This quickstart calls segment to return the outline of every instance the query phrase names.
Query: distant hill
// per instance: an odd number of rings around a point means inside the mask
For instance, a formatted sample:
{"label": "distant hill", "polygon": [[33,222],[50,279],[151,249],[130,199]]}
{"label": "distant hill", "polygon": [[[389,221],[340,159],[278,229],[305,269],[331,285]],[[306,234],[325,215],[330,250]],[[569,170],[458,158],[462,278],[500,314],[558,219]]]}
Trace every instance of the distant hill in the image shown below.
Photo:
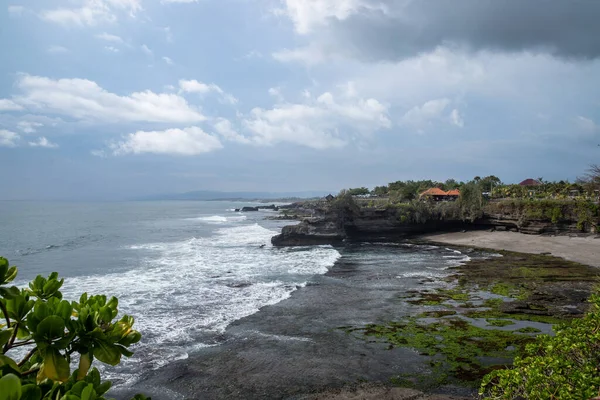
{"label": "distant hill", "polygon": [[297,192],[230,192],[208,191],[194,191],[190,192],[175,194],[162,194],[137,198],[136,200],[154,201],[163,200],[203,200],[207,201],[214,200],[290,200],[313,198],[326,196],[328,192],[313,191]]}

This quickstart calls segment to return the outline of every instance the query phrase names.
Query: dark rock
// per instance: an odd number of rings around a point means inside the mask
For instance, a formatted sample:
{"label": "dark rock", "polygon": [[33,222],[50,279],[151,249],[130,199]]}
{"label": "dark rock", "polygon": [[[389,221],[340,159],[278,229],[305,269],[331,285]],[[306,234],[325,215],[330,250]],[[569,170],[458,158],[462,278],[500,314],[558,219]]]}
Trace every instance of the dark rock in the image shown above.
{"label": "dark rock", "polygon": [[246,282],[239,282],[235,283],[232,283],[225,285],[231,288],[243,288],[248,287],[252,285],[252,283]]}
{"label": "dark rock", "polygon": [[241,212],[246,212],[259,211],[259,208],[257,207],[252,207],[246,206],[241,209]]}
{"label": "dark rock", "polygon": [[340,244],[346,236],[337,228],[333,222],[321,220],[312,222],[305,220],[299,224],[283,227],[282,233],[273,237],[271,241],[274,246],[299,246],[332,244]]}

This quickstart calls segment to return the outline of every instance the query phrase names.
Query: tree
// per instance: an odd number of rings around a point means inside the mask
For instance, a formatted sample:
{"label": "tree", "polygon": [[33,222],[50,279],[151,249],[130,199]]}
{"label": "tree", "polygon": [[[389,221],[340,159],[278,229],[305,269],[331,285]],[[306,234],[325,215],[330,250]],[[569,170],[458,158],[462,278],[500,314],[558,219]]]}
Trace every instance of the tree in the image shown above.
{"label": "tree", "polygon": [[351,196],[355,196],[368,195],[370,192],[368,188],[364,187],[359,187],[361,188],[352,188],[347,191]]}
{"label": "tree", "polygon": [[[0,326],[0,400],[39,400],[43,399],[78,400],[102,400],[112,384],[108,381],[102,382],[98,370],[91,367],[94,360],[113,366],[119,364],[122,356],[130,357],[133,353],[127,348],[141,339],[141,334],[133,329],[134,319],[126,314],[118,320],[118,299],[101,295],[90,296],[86,293],[81,295],[78,302],[64,300],[60,289],[64,282],[55,271],[45,278],[39,275],[24,289],[8,286],[17,276],[17,268],[10,265],[5,258],[0,257],[0,312],[3,322]],[[13,358],[16,348],[27,348],[27,354],[18,362]],[[144,395],[137,395],[134,399],[145,399]],[[71,370],[76,363],[75,371]]]}
{"label": "tree", "polygon": [[360,210],[359,206],[357,205],[349,191],[343,189],[335,198],[331,204],[331,209],[335,212],[336,218],[336,224],[337,228],[341,230],[345,230],[346,225],[350,223],[354,220],[354,216],[358,214]]}
{"label": "tree", "polygon": [[444,183],[444,189],[447,190],[451,190],[456,189],[460,187],[460,185],[455,179],[449,178],[451,179],[447,179]]}
{"label": "tree", "polygon": [[371,193],[378,196],[384,196],[388,194],[389,193],[389,189],[388,186],[376,186],[372,191]]}
{"label": "tree", "polygon": [[464,220],[469,220],[472,222],[483,216],[483,208],[484,202],[481,185],[478,183],[471,182],[462,186],[458,203],[461,213],[461,218]]}
{"label": "tree", "polygon": [[485,177],[480,180],[479,183],[484,191],[487,192],[492,192],[493,188],[497,187],[502,184],[500,179],[494,175],[490,175],[490,176]]}
{"label": "tree", "polygon": [[584,176],[584,181],[594,189],[592,190],[599,190],[600,188],[600,165],[596,165],[594,164],[589,167]]}

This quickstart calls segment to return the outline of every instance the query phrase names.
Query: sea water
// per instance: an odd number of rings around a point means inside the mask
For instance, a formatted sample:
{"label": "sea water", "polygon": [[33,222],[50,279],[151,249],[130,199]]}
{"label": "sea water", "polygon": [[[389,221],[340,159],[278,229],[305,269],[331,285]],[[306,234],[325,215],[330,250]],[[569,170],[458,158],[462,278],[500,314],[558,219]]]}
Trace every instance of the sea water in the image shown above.
{"label": "sea water", "polygon": [[[142,333],[142,341],[132,347],[136,354],[116,367],[100,367],[104,376],[118,386],[132,385],[144,372],[187,357],[196,350],[221,345],[227,336],[222,333],[232,322],[255,313],[262,307],[280,302],[332,268],[341,256],[346,265],[360,265],[370,271],[365,287],[386,283],[401,292],[437,283],[451,272],[447,268],[468,260],[468,256],[458,251],[441,247],[406,243],[368,243],[349,245],[339,249],[328,246],[273,248],[269,240],[291,221],[272,221],[264,218],[277,213],[270,211],[239,213],[234,210],[252,203],[184,201],[163,202],[79,203],[49,202],[0,202],[0,254],[20,268],[16,284],[22,286],[39,274],[46,276],[54,270],[66,279],[62,289],[65,299],[76,300],[82,292],[118,297],[120,313],[135,316],[135,329]],[[393,278],[381,281],[380,275]]]}
{"label": "sea water", "polygon": [[116,368],[104,368],[104,375],[117,384],[132,383],[144,370],[157,368],[174,360],[186,358],[190,352],[202,347],[219,345],[222,333],[231,322],[257,312],[261,307],[279,302],[304,285],[316,274],[325,274],[340,256],[339,252],[330,246],[282,249],[272,247],[270,240],[286,222],[265,220],[265,216],[276,215],[271,211],[240,213],[234,210],[250,203],[188,201],[184,202],[71,203],[53,202],[0,202],[0,254],[19,267],[19,274],[16,284],[22,286],[39,274],[46,276],[54,270],[66,279],[62,291],[65,299],[74,300],[83,292],[118,297],[120,313],[135,316],[135,328],[142,333],[143,340],[134,347],[135,355]]}

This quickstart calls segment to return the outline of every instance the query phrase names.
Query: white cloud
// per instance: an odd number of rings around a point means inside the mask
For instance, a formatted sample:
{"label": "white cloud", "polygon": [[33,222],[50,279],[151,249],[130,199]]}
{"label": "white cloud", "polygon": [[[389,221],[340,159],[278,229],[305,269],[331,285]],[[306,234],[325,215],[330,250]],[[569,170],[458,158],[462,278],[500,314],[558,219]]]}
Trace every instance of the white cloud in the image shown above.
{"label": "white cloud", "polygon": [[25,8],[25,7],[18,5],[9,5],[7,9],[10,16],[21,16],[26,9]]}
{"label": "white cloud", "polygon": [[280,97],[281,95],[281,89],[278,87],[270,87],[268,91],[269,95],[276,97]]}
{"label": "white cloud", "polygon": [[239,134],[232,126],[231,122],[224,118],[217,118],[216,122],[213,125],[213,127],[217,133],[221,135],[224,139],[235,142],[247,144],[251,142],[249,139]]}
{"label": "white cloud", "polygon": [[104,49],[110,52],[117,53],[120,51],[119,49],[112,46],[105,46]]}
{"label": "white cloud", "polygon": [[577,116],[575,119],[575,123],[579,129],[580,129],[585,132],[589,133],[593,133],[597,131],[600,131],[600,126],[590,119],[582,116]]}
{"label": "white cloud", "polygon": [[457,109],[453,109],[450,115],[451,123],[458,127],[464,127],[464,120],[460,114],[459,110]]}
{"label": "white cloud", "polygon": [[144,43],[141,47],[142,51],[147,55],[149,56],[153,56],[153,53],[151,49],[145,44]]}
{"label": "white cloud", "polygon": [[168,57],[164,56],[161,58],[169,65],[174,65],[174,63],[172,59]]}
{"label": "white cloud", "polygon": [[3,111],[14,111],[23,110],[23,107],[20,105],[11,100],[7,99],[0,99],[0,112]]}
{"label": "white cloud", "polygon": [[22,75],[15,85],[24,93],[18,96],[14,96],[14,101],[20,105],[43,112],[65,115],[80,120],[98,120],[114,122],[130,121],[151,122],[169,122],[186,123],[203,121],[207,118],[191,106],[184,98],[176,94],[156,93],[149,90],[132,93],[126,96],[121,96],[107,91],[93,81],[82,79],[62,79],[56,80],[44,77],[26,75]]}
{"label": "white cloud", "polygon": [[202,82],[195,80],[179,80],[179,85],[180,89],[184,92],[205,94],[214,91],[218,91],[222,90],[216,85],[212,84],[206,84]]}
{"label": "white cloud", "polygon": [[427,101],[421,106],[416,106],[406,112],[402,118],[403,123],[413,126],[419,130],[423,129],[433,121],[439,118],[445,109],[450,103],[450,99],[445,98]]}
{"label": "white cloud", "polygon": [[46,51],[49,53],[54,54],[60,54],[69,52],[70,51],[66,48],[62,46],[54,45],[50,46],[49,46]]}
{"label": "white cloud", "polygon": [[161,3],[165,4],[172,3],[194,3],[198,1],[196,0],[161,0]]}
{"label": "white cloud", "polygon": [[387,106],[372,98],[365,99],[357,96],[353,97],[341,96],[337,100],[331,92],[326,92],[315,99],[311,97],[303,104],[284,103],[275,105],[272,109],[255,108],[243,122],[245,127],[253,134],[252,141],[257,144],[270,145],[281,142],[293,143],[317,149],[322,149],[344,146],[352,137],[352,133],[367,135],[381,128],[388,128],[392,125],[389,119]]}
{"label": "white cloud", "polygon": [[41,13],[41,18],[47,21],[67,26],[73,26],[73,25],[81,27],[86,26],[95,26],[102,23],[113,23],[116,21],[116,17],[102,2],[98,1],[99,2],[89,2],[88,5],[78,8],[62,8],[51,10],[46,10]]}
{"label": "white cloud", "polygon": [[166,154],[190,156],[205,153],[220,149],[223,147],[221,143],[217,137],[208,134],[198,127],[193,126],[183,129],[168,129],[164,131],[140,131],[127,135],[124,141],[114,143],[110,146],[114,155],[137,154],[145,153]]}
{"label": "white cloud", "polygon": [[95,37],[101,40],[119,44],[124,44],[124,42],[122,38],[116,35],[109,34],[105,32],[101,33],[103,34],[99,34],[95,35]]}
{"label": "white cloud", "polygon": [[333,52],[328,52],[321,44],[311,43],[310,45],[293,49],[285,49],[272,53],[272,57],[277,61],[286,63],[297,62],[306,64],[310,66],[322,63],[333,58],[340,58]]}
{"label": "white cloud", "polygon": [[95,26],[104,23],[113,23],[117,21],[117,11],[123,11],[129,14],[130,17],[135,17],[136,13],[142,10],[141,0],[80,0],[81,7],[71,8],[61,8],[50,10],[45,10],[40,14],[41,18],[50,22],[57,23],[66,26],[77,26],[81,27],[88,26]]}
{"label": "white cloud", "polygon": [[279,87],[271,87],[273,88],[269,88],[268,92],[270,96],[271,96],[278,100],[277,101],[281,102],[285,99],[284,98],[281,92],[281,88]]}
{"label": "white cloud", "polygon": [[37,131],[37,128],[44,126],[44,124],[39,122],[31,121],[21,121],[17,123],[17,128],[23,132],[26,133],[33,133]]}
{"label": "white cloud", "polygon": [[208,84],[194,80],[179,80],[180,93],[183,92],[192,93],[207,94],[213,92],[219,94],[222,102],[229,104],[236,104],[238,101],[238,99],[232,95],[224,91],[217,85],[212,83]]}
{"label": "white cloud", "polygon": [[291,19],[294,24],[296,32],[300,34],[307,34],[320,25],[324,25],[331,19],[344,20],[356,13],[362,10],[372,10],[377,9],[385,11],[385,6],[378,4],[371,4],[364,0],[283,0],[286,8],[275,10],[276,14],[285,15]]}
{"label": "white cloud", "polygon": [[20,136],[16,133],[6,130],[0,130],[0,146],[7,147],[15,147],[16,145],[15,141],[19,140]]}
{"label": "white cloud", "polygon": [[29,146],[33,147],[54,148],[58,148],[59,146],[55,143],[50,142],[47,138],[43,137],[41,137],[36,141],[32,142],[28,142]]}

